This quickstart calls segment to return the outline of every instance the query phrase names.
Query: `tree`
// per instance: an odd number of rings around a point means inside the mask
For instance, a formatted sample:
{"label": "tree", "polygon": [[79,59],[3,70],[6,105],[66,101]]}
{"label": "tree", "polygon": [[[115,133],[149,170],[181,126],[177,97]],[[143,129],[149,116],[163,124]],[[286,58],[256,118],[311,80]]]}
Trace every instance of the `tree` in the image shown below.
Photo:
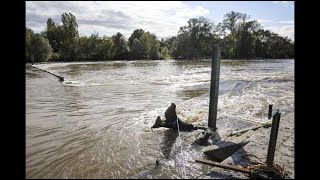
{"label": "tree", "polygon": [[163,59],[169,56],[169,55],[175,59],[194,59],[211,58],[212,54],[212,44],[219,43],[221,47],[221,54],[222,58],[289,58],[294,57],[294,43],[289,38],[280,36],[267,30],[262,30],[256,20],[249,20],[250,16],[237,12],[231,11],[225,15],[223,21],[216,26],[210,20],[203,17],[189,19],[185,26],[180,27],[177,35],[170,38],[158,40],[156,35],[141,29],[134,30],[127,42],[124,36],[120,32],[111,37],[104,36],[100,38],[98,32],[89,36],[79,36],[78,27],[75,16],[70,13],[63,13],[61,17],[62,25],[58,25],[49,17],[47,23],[46,30],[36,34],[30,29],[26,28],[26,61],[36,57],[36,61],[46,61],[48,56],[44,55],[49,53],[50,49],[46,42],[49,41],[49,45],[53,48],[50,58],[60,60],[104,60],[115,59],[119,60],[132,59]]}
{"label": "tree", "polygon": [[105,36],[104,36],[101,41],[102,41],[101,46],[102,55],[103,59],[109,60],[113,59],[115,53],[114,51],[114,47],[113,49],[114,44],[112,40],[112,38]]}
{"label": "tree", "polygon": [[149,59],[160,59],[160,51],[159,53],[160,44],[155,35],[148,32],[145,32],[141,35],[140,40],[146,50],[146,54],[147,54],[146,58]]}
{"label": "tree", "polygon": [[132,45],[131,54],[131,58],[134,59],[140,60],[141,59],[145,59],[147,55],[147,51],[143,44],[142,43],[139,39],[135,38],[133,41]]}
{"label": "tree", "polygon": [[140,39],[141,35],[145,32],[143,29],[136,29],[136,31],[135,29],[131,35],[128,40],[128,44],[130,49],[132,48],[132,45],[135,38]]}
{"label": "tree", "polygon": [[242,22],[237,32],[237,37],[238,39],[236,49],[236,57],[243,58],[253,58],[255,55],[255,39],[254,32],[259,28],[260,24],[256,21],[249,21],[247,22]]}
{"label": "tree", "polygon": [[26,34],[25,38],[26,38],[25,42],[25,46],[26,60],[27,61],[31,60],[31,52],[30,54],[31,50],[30,51],[31,47],[31,40],[33,35],[34,37],[34,32],[30,29],[26,27]]}
{"label": "tree", "polygon": [[56,53],[60,52],[62,40],[63,40],[62,33],[63,35],[62,28],[62,27],[56,25],[54,21],[50,18],[48,18],[47,23],[46,31],[44,32],[45,36],[49,41],[49,42],[53,49],[53,52]]}
{"label": "tree", "polygon": [[169,51],[167,47],[164,47],[161,51],[161,59],[166,59],[168,57],[169,53]]}
{"label": "tree", "polygon": [[246,21],[244,20],[248,17],[246,16],[248,15],[237,12],[231,11],[231,12],[226,14],[224,17],[223,21],[221,25],[223,31],[227,30],[230,31],[231,36],[232,40],[232,50],[233,58],[235,58],[235,49],[236,35],[237,27],[239,27],[239,21]]}
{"label": "tree", "polygon": [[62,35],[63,39],[61,47],[61,53],[63,58],[69,60],[73,60],[76,58],[79,39],[78,40],[79,35],[78,30],[78,25],[76,21],[76,17],[70,13],[63,13],[62,15],[62,19],[61,19],[63,24],[61,28],[62,30]]}
{"label": "tree", "polygon": [[214,33],[216,32],[216,27],[215,29],[214,23],[207,19],[202,17],[194,18],[189,20],[187,26],[180,27],[178,34],[175,40],[176,41],[173,48],[171,47],[170,49],[174,57],[181,57],[189,59],[193,59],[206,58],[207,56],[211,56],[212,48],[212,43],[217,42],[217,38]]}
{"label": "tree", "polygon": [[129,48],[125,39],[123,35],[119,32],[116,35],[112,36],[112,38],[114,45],[114,58],[118,60],[122,59],[122,60],[127,58],[128,56],[129,51],[130,53],[130,48]]}
{"label": "tree", "polygon": [[39,34],[35,34],[31,36],[30,47],[30,52],[31,60],[35,62],[38,62],[47,61],[52,51],[52,49],[49,43],[48,39]]}
{"label": "tree", "polygon": [[150,51],[149,57],[153,60],[157,60],[161,59],[161,55],[159,51],[160,45],[158,42],[156,43],[155,43],[151,46]]}

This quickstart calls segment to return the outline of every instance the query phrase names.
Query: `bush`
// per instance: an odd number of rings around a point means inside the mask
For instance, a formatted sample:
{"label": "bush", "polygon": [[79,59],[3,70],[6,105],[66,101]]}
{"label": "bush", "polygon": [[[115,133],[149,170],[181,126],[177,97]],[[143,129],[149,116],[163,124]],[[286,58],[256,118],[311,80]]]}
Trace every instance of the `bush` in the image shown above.
{"label": "bush", "polygon": [[51,53],[49,59],[49,61],[59,61],[60,59],[60,54],[58,53]]}
{"label": "bush", "polygon": [[36,34],[31,37],[30,48],[30,54],[34,62],[39,62],[46,61],[48,60],[50,55],[52,51],[51,45],[49,43],[48,39],[39,34]]}

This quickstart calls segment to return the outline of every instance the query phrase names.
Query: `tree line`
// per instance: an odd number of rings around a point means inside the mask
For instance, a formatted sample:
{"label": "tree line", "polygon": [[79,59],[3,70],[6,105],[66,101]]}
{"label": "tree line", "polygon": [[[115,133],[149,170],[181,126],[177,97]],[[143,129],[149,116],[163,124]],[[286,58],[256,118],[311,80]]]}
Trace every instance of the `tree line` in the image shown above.
{"label": "tree line", "polygon": [[275,33],[262,29],[260,24],[255,20],[251,20],[249,15],[232,11],[225,15],[223,21],[216,25],[211,21],[203,17],[193,18],[188,21],[186,26],[180,27],[177,36],[159,40],[156,35],[142,29],[136,29],[127,40],[120,32],[110,37],[104,35],[101,37],[98,33],[94,33],[89,36],[79,36],[77,20],[75,16],[70,13],[63,13],[61,17],[62,24],[58,25],[50,18],[48,18],[46,29],[40,33],[34,33],[31,29],[26,27],[26,61],[40,62],[45,61],[79,61],[118,60],[165,59],[169,58],[180,59],[198,59],[211,58],[212,54],[212,44],[219,43],[221,47],[221,58],[236,59],[269,58],[294,58],[294,43],[288,37],[282,37]]}

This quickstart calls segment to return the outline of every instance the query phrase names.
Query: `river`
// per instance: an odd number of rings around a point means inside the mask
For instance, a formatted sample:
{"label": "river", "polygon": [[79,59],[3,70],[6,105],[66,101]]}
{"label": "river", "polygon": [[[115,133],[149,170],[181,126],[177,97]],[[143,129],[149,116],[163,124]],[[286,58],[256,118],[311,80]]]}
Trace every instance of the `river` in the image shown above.
{"label": "river", "polygon": [[[184,121],[198,125],[207,125],[211,65],[211,61],[191,61],[158,60],[154,61],[116,61],[96,62],[44,63],[33,65],[39,68],[49,71],[65,78],[65,82],[59,82],[57,78],[49,74],[26,66],[26,178],[181,178],[182,160],[177,134],[165,128],[150,130],[157,116],[164,117],[164,112],[171,103],[177,104],[177,114]],[[249,61],[229,60],[221,61],[217,127],[223,134],[234,130],[252,126],[256,122],[266,121],[268,105],[272,104],[282,111],[282,114],[294,113],[294,60],[254,60]],[[205,178],[212,169],[204,165],[193,163],[195,159],[205,159],[200,147],[192,143],[201,131],[181,132],[181,137],[187,178]],[[160,162],[159,166],[154,165],[156,160]],[[212,174],[211,178],[219,178]]]}

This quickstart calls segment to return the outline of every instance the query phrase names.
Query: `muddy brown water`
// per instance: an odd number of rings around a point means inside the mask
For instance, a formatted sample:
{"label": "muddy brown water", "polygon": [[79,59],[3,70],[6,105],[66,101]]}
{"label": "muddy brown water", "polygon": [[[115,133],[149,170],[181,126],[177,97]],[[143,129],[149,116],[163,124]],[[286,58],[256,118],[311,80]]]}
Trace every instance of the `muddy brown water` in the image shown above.
{"label": "muddy brown water", "polygon": [[[161,60],[157,61],[123,61],[101,62],[51,63],[36,64],[35,66],[64,77],[65,81],[61,83],[57,78],[49,74],[26,66],[26,178],[181,178],[182,159],[176,132],[164,129],[149,130],[158,115],[163,117],[165,109],[173,102],[177,105],[177,114],[184,121],[199,125],[207,125],[211,65],[211,61],[186,61]],[[241,61],[222,60],[221,69],[217,127],[223,133],[252,126],[252,121],[265,121],[267,117],[268,104],[273,104],[285,114],[294,112],[294,60],[275,60]],[[193,163],[195,159],[203,159],[202,147],[192,144],[201,131],[181,132],[187,178],[202,178],[209,177],[214,178],[229,177],[225,175],[212,173],[212,168],[204,165]],[[156,159],[161,163],[156,167]]]}

